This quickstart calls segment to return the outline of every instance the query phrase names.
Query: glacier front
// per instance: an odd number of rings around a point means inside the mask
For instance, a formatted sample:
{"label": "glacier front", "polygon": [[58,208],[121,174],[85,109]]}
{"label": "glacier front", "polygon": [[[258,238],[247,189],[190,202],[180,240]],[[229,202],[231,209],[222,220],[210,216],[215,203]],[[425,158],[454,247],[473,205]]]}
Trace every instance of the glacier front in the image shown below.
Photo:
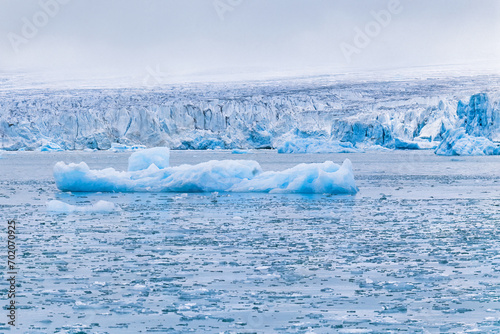
{"label": "glacier front", "polygon": [[469,103],[466,104],[460,101],[457,110],[457,115],[459,118],[456,128],[448,130],[445,134],[444,139],[434,153],[441,155],[500,155],[500,125],[500,114],[499,101],[491,102],[487,94],[476,94],[470,98]]}
{"label": "glacier front", "polygon": [[[366,79],[350,79],[332,76],[254,82],[175,85],[155,88],[72,88],[50,87],[29,88],[0,86],[0,126],[1,146],[2,150],[78,150],[89,149],[118,151],[144,147],[168,146],[172,149],[258,149],[266,148],[281,149],[283,153],[315,151],[319,152],[360,151],[371,147],[432,149],[441,142],[448,131],[457,127],[463,117],[456,112],[466,105],[458,101],[465,101],[478,92],[484,92],[490,96],[490,102],[498,99],[500,76],[461,76],[416,78]],[[485,127],[476,127],[477,131],[484,131]],[[499,139],[486,136],[493,141]]]}

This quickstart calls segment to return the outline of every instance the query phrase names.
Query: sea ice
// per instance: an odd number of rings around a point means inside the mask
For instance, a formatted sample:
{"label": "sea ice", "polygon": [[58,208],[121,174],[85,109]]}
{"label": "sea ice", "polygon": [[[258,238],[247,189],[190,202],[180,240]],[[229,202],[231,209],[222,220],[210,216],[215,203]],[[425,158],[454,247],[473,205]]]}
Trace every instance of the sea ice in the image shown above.
{"label": "sea ice", "polygon": [[[63,191],[88,192],[257,192],[353,194],[357,192],[351,163],[347,158],[341,166],[329,161],[323,163],[301,164],[287,170],[263,172],[258,162],[250,160],[214,160],[194,165],[184,165],[173,167],[165,166],[168,159],[168,152],[163,148],[159,150],[153,149],[133,153],[129,162],[129,172],[117,171],[112,168],[100,170],[91,170],[86,163],[82,162],[78,164],[59,162],[54,166],[54,175],[57,187]],[[154,161],[163,162],[161,170]],[[147,162],[154,162],[147,167]],[[154,156],[159,153],[159,157]]]}
{"label": "sea ice", "polygon": [[82,206],[77,206],[65,203],[61,201],[56,200],[52,200],[47,203],[47,212],[62,213],[84,212],[89,213],[101,213],[121,211],[120,207],[111,202],[101,200],[96,203],[92,205]]}

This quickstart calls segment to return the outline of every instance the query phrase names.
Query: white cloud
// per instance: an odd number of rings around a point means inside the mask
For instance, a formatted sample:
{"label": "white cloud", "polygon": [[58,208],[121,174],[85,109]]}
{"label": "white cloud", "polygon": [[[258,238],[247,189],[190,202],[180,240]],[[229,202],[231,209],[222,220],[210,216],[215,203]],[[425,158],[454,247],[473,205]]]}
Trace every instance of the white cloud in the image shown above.
{"label": "white cloud", "polygon": [[211,0],[176,1],[172,0],[66,0],[59,10],[28,42],[19,45],[19,52],[14,52],[8,33],[21,35],[26,19],[31,20],[43,8],[40,3],[60,0],[0,0],[0,70],[18,69],[83,70],[100,72],[105,70],[122,73],[139,73],[145,69],[160,66],[165,73],[179,74],[193,72],[237,71],[248,69],[254,71],[275,70],[300,70],[317,67],[329,68],[333,71],[349,68],[369,69],[399,66],[416,66],[438,64],[473,63],[481,60],[492,61],[500,57],[500,2],[495,0],[401,0],[402,10],[360,53],[353,56],[351,62],[347,63],[339,45],[352,42],[356,27],[363,27],[373,18],[369,12],[387,8],[389,1],[305,0],[225,0],[235,8],[225,13],[222,21]]}

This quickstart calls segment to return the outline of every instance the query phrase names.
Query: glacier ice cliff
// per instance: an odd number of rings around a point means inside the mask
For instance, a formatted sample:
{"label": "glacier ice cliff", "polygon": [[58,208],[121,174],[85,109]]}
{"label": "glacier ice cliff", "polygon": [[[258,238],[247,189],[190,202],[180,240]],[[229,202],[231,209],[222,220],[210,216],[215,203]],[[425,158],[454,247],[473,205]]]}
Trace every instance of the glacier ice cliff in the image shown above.
{"label": "glacier ice cliff", "polygon": [[[492,131],[485,136],[493,141],[498,140],[493,134],[497,130],[485,127],[493,116],[474,116],[460,100],[466,100],[479,91],[490,93],[498,90],[500,79],[494,76],[459,77],[379,81],[353,81],[324,77],[278,81],[243,83],[178,85],[152,89],[126,88],[107,89],[75,88],[0,88],[0,147],[5,150],[73,150],[90,149],[122,151],[132,148],[167,146],[173,149],[233,149],[282,148],[281,152],[304,151],[299,144],[309,142],[310,149],[318,151],[361,150],[375,145],[390,148],[432,148],[443,140],[447,131],[456,128],[458,122],[464,122],[467,134],[475,136],[482,131]],[[323,148],[318,147],[322,142],[330,143]]]}
{"label": "glacier ice cliff", "polygon": [[499,101],[491,102],[487,94],[482,93],[471,96],[468,105],[459,100],[457,111],[458,121],[455,128],[448,130],[445,134],[444,139],[434,153],[440,155],[499,155],[500,153],[500,123],[500,114]]}

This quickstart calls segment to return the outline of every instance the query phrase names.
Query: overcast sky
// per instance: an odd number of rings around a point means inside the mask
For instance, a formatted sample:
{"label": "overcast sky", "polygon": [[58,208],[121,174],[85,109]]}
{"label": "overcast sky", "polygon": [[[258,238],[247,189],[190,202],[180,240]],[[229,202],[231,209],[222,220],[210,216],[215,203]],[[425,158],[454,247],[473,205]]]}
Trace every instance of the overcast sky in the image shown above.
{"label": "overcast sky", "polygon": [[[322,68],[340,72],[350,69],[375,69],[447,64],[497,63],[500,58],[500,0],[401,0],[399,7],[396,0],[135,0],[0,0],[0,71],[21,70],[43,70],[133,73],[154,70],[175,74],[251,71],[304,71]],[[382,24],[376,21],[374,12],[379,13]],[[359,32],[368,30],[370,36],[360,36]]]}

